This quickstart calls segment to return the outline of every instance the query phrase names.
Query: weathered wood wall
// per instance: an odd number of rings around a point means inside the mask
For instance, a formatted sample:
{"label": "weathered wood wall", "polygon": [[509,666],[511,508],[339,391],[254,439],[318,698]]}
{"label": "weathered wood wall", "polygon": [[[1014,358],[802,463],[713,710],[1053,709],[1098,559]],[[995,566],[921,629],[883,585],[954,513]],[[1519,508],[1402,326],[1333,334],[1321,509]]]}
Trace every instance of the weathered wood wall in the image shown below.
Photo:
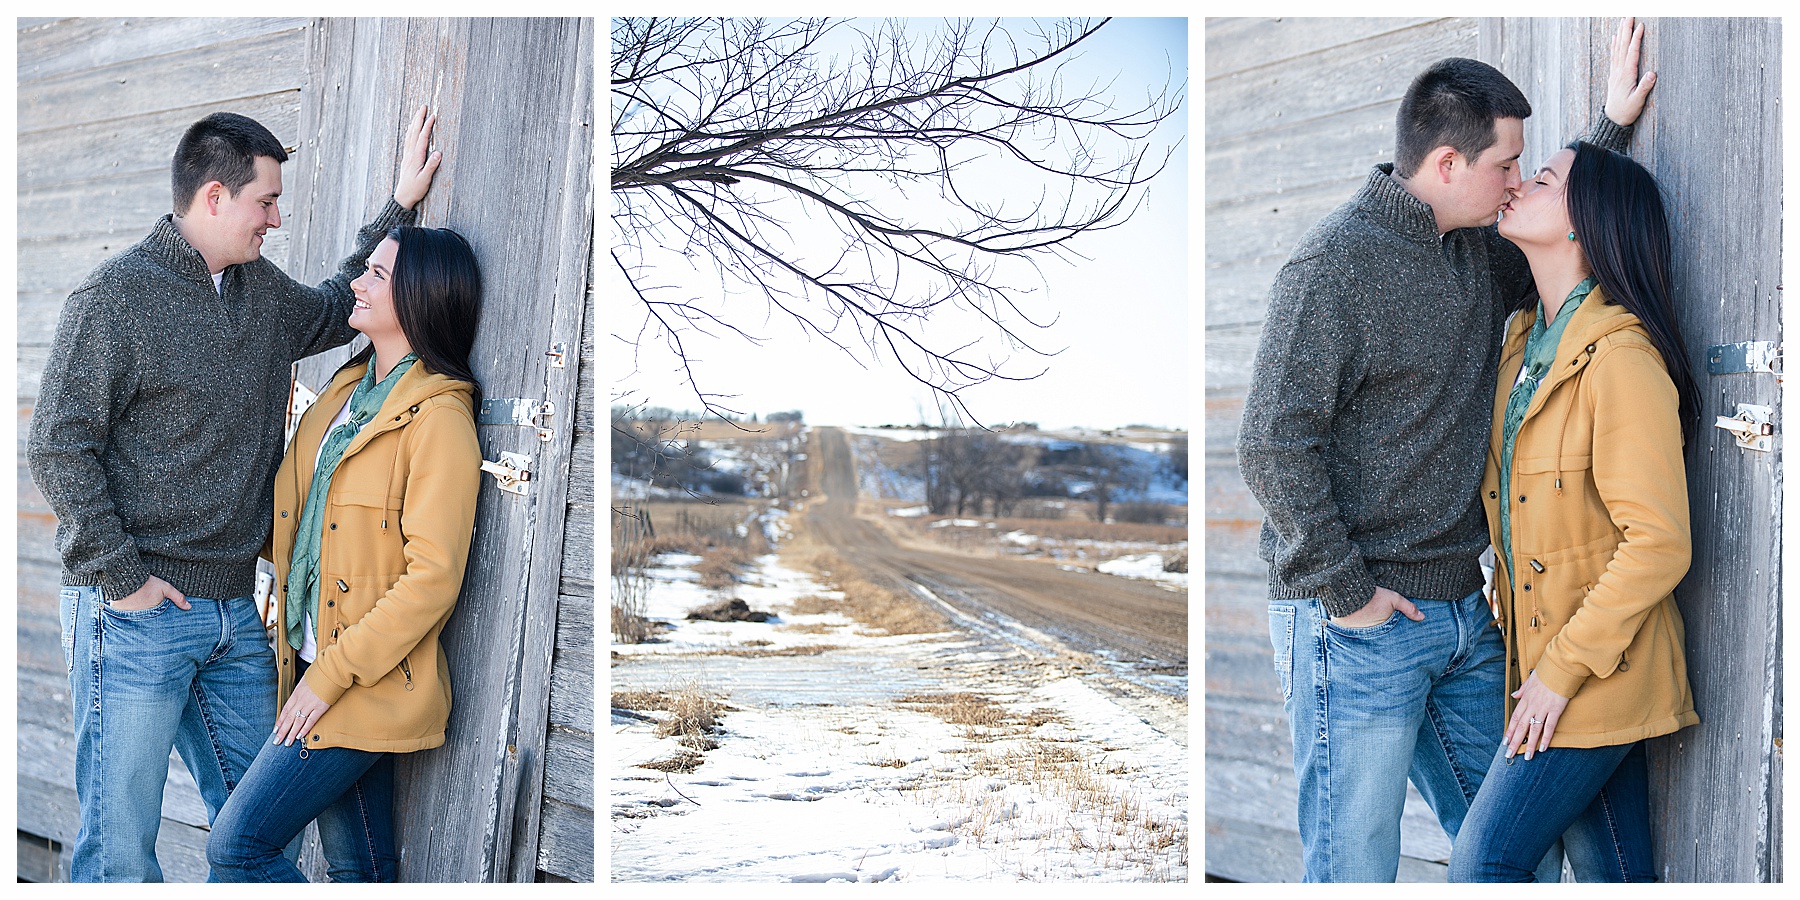
{"label": "weathered wood wall", "polygon": [[[1780,629],[1781,441],[1770,454],[1739,449],[1726,431],[1711,427],[1716,416],[1735,416],[1739,402],[1779,408],[1774,375],[1706,375],[1706,348],[1716,344],[1781,339],[1782,136],[1780,106],[1781,37],[1778,19],[1647,19],[1644,58],[1660,77],[1630,153],[1654,173],[1664,193],[1674,239],[1676,306],[1703,400],[1701,433],[1687,455],[1694,555],[1690,573],[1676,593],[1686,624],[1690,679],[1702,725],[1651,742],[1653,824],[1660,877],[1668,881],[1780,881]],[[1525,158],[1542,161],[1601,111],[1608,47],[1616,19],[1508,19],[1483,22],[1484,43],[1534,103]]]}
{"label": "weathered wood wall", "polygon": [[[211,111],[238,111],[262,121],[292,153],[298,145],[306,18],[255,19],[33,20],[19,23],[18,46],[18,373],[16,466],[18,491],[18,873],[21,880],[63,880],[80,816],[73,788],[72,711],[56,613],[60,564],[54,541],[55,520],[26,468],[23,448],[45,358],[65,296],[98,262],[139,240],[171,205],[169,165],[176,141],[187,125]],[[205,809],[184,766],[172,756],[158,853],[168,879],[195,881],[204,878]],[[278,263],[285,262],[290,243],[284,229],[271,232],[263,252]],[[313,160],[297,152],[283,168],[284,179]]]}
{"label": "weathered wood wall", "polygon": [[[96,262],[139,239],[168,205],[168,160],[182,128],[212,110],[240,111],[267,124],[288,149],[284,227],[271,233],[264,252],[300,279],[322,279],[349,244],[349,236],[391,190],[404,112],[427,101],[439,112],[438,138],[447,160],[422,211],[424,225],[452,225],[468,235],[481,256],[489,294],[475,368],[490,397],[552,398],[551,443],[519,427],[480,427],[487,459],[502,449],[530,454],[536,462],[530,499],[498,493],[485,478],[473,574],[449,633],[458,697],[448,747],[420,756],[403,769],[403,877],[418,880],[592,880],[593,495],[592,20],[150,20],[23,20],[19,28],[20,437],[23,441],[61,300]],[[58,572],[53,518],[19,454],[19,875],[34,880],[66,879],[66,850],[76,830],[70,716],[55,613]],[[181,763],[173,760],[159,855],[170,881],[204,877],[205,812]],[[544,353],[556,341],[567,344],[566,366],[554,369]],[[307,363],[315,387],[322,365]]]}
{"label": "weathered wood wall", "polygon": [[[472,362],[486,398],[550,400],[552,440],[540,441],[534,429],[508,425],[478,426],[485,460],[507,450],[533,457],[528,494],[506,494],[484,477],[469,573],[444,639],[457,697],[445,746],[408,756],[399,768],[403,881],[592,880],[592,415],[578,394],[585,365],[592,236],[592,19],[324,19],[309,40],[301,131],[323,165],[302,170],[296,180],[295,276],[324,278],[367,216],[391,190],[400,147],[399,126],[416,106],[428,103],[438,116],[436,140],[446,159],[421,210],[421,225],[455,228],[471,241],[483,270],[485,308]],[[353,347],[301,364],[300,379],[317,387]],[[564,365],[556,368],[546,352],[565,344]],[[572,465],[580,443],[589,461],[585,472]]]}
{"label": "weathered wood wall", "polygon": [[[1234,446],[1269,284],[1300,234],[1357,189],[1372,164],[1392,158],[1392,121],[1400,94],[1423,64],[1450,54],[1484,59],[1511,75],[1533,102],[1525,159],[1533,165],[1599,115],[1612,20],[1448,19],[1238,20],[1207,21],[1206,568],[1207,872],[1243,881],[1299,878],[1291,753],[1266,631],[1265,567],[1255,553],[1262,512],[1239,478]],[[1704,725],[1652,744],[1658,859],[1667,880],[1778,880],[1780,765],[1779,535],[1780,458],[1740,451],[1711,427],[1689,457],[1696,549],[1693,571],[1678,594],[1687,618],[1691,674]],[[1706,396],[1705,423],[1745,402],[1775,406],[1772,375],[1706,377],[1703,353],[1710,344],[1779,338],[1780,192],[1779,25],[1767,20],[1649,20],[1645,58],[1661,77],[1631,151],[1655,171],[1671,204],[1684,330]],[[1403,824],[1402,879],[1440,879],[1448,844],[1415,793]]]}

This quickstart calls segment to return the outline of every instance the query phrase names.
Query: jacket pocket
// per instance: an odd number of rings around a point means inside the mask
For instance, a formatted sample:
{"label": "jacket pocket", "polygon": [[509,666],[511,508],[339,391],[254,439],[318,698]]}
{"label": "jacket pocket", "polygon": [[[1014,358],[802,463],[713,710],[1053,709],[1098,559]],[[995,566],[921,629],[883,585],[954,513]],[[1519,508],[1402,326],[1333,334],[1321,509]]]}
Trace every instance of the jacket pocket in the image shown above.
{"label": "jacket pocket", "polygon": [[401,501],[379,492],[332,492],[324,523],[324,563],[335,571],[383,575],[396,578],[406,570],[400,519]]}

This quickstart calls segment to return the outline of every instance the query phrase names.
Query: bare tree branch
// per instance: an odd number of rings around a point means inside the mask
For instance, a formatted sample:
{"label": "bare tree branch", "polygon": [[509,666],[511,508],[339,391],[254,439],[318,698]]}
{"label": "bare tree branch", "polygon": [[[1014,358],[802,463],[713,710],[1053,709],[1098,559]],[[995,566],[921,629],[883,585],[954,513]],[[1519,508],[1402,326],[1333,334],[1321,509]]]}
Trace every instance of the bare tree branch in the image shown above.
{"label": "bare tree branch", "polygon": [[[869,25],[826,20],[694,19],[612,19],[613,255],[644,315],[628,344],[655,343],[679,358],[683,376],[708,413],[724,408],[700,385],[681,335],[730,333],[750,341],[757,300],[763,322],[785,321],[856,359],[891,360],[973,420],[960,392],[995,379],[1026,380],[1042,372],[1014,372],[1012,355],[1054,356],[1025,337],[1056,320],[1018,275],[1044,258],[1077,259],[1070,242],[1128,221],[1177,147],[1148,139],[1182,104],[1185,85],[1145,90],[1143,101],[1119,105],[1112,84],[1073,85],[1069,68],[1105,20],[1064,20],[1022,29],[999,22],[949,21],[933,29],[896,20]],[[966,328],[926,325],[951,309],[973,315]],[[715,284],[702,291],[679,273],[704,275]]]}

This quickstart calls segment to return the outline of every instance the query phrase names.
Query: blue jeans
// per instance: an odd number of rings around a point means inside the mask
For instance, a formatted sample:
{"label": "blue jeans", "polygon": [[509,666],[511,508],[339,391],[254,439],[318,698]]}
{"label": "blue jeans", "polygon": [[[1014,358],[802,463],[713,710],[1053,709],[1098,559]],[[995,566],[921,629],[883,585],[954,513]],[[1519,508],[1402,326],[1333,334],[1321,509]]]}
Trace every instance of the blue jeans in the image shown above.
{"label": "blue jeans", "polygon": [[1655,882],[1652,859],[1646,754],[1641,741],[1630,744],[1587,749],[1550,747],[1527,760],[1522,753],[1507,761],[1504,746],[1496,756],[1453,849],[1449,881],[1532,882],[1534,864],[1559,836],[1577,882]]}
{"label": "blue jeans", "polygon": [[229,882],[305,882],[305,877],[282,851],[316,818],[331,882],[394,882],[397,876],[393,818],[393,755],[339,747],[308,749],[299,738],[289,745],[276,744],[271,735],[216,821],[207,846],[207,859],[217,880]]}
{"label": "blue jeans", "polygon": [[1391,882],[1396,877],[1400,850],[1400,824],[1409,776],[1454,841],[1503,735],[1505,648],[1479,591],[1458,601],[1413,600],[1425,619],[1417,623],[1396,612],[1372,628],[1346,629],[1330,623],[1318,600],[1271,600],[1269,610],[1272,642],[1293,742],[1306,881]]}
{"label": "blue jeans", "polygon": [[147,610],[117,611],[105,605],[98,587],[65,585],[59,593],[64,657],[69,670],[76,742],[75,775],[81,818],[70,871],[72,881],[162,881],[155,848],[171,748],[180,753],[213,820],[273,727],[277,686],[273,655],[254,603],[248,596],[219,601],[188,596],[191,609],[183,611],[168,600]]}

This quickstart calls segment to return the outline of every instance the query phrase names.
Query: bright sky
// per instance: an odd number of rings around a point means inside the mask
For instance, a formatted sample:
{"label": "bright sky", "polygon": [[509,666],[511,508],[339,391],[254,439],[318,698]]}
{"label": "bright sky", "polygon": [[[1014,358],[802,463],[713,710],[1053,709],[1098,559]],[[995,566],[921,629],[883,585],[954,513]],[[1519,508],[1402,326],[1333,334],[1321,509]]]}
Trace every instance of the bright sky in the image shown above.
{"label": "bright sky", "polygon": [[[991,382],[965,390],[962,397],[982,423],[1032,421],[1044,427],[1148,425],[1187,428],[1188,424],[1188,143],[1182,143],[1130,222],[1115,229],[1081,236],[1070,247],[1087,258],[1070,265],[1045,256],[1039,262],[1044,300],[1034,310],[1061,317],[1048,330],[1021,329],[1034,346],[1064,351],[1047,359],[1015,353],[1011,372],[1049,371],[1028,382]],[[865,348],[855,342],[864,368],[822,339],[808,339],[778,319],[765,320],[758,300],[749,321],[732,323],[770,340],[757,348],[735,337],[715,340],[692,334],[684,337],[705,391],[738,395],[725,404],[749,414],[801,409],[811,424],[875,424],[937,421],[935,399],[893,362],[872,363]],[[1071,85],[1113,82],[1121,106],[1143,102],[1145,89],[1188,82],[1186,19],[1115,19],[1083,44],[1084,54],[1064,72]],[[633,367],[630,348],[609,334],[615,329],[634,328],[643,316],[608,258],[600,353],[611,362],[612,400],[629,390],[627,401],[680,409],[700,406],[677,372],[673,358],[645,343]],[[1158,147],[1186,138],[1194,85],[1189,84],[1189,99],[1151,138]],[[1040,187],[1022,184],[1023,197],[1036,197]],[[1032,285],[1030,273],[1008,283]]]}

